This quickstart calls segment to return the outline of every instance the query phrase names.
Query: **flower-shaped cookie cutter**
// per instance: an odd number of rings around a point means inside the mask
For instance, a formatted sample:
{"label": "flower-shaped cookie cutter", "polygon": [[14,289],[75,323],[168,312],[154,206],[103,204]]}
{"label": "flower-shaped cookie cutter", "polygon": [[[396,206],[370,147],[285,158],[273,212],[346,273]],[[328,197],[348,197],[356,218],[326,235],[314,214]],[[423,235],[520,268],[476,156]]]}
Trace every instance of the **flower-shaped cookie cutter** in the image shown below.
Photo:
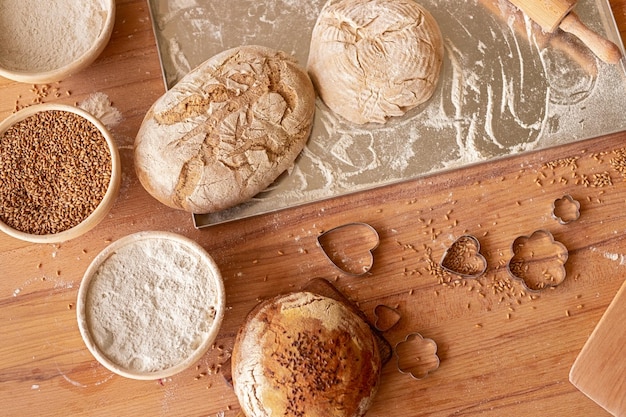
{"label": "flower-shaped cookie cutter", "polygon": [[482,275],[487,270],[487,263],[485,258],[480,252],[480,243],[476,237],[471,235],[463,235],[456,240],[444,253],[441,260],[440,265],[446,271],[464,278],[476,278]]}
{"label": "flower-shaped cookie cutter", "polygon": [[322,233],[317,238],[317,242],[325,256],[337,269],[346,274],[354,276],[360,276],[368,273],[374,264],[373,251],[378,247],[380,240],[378,233],[372,226],[366,223],[358,222],[354,222],[338,226]]}
{"label": "flower-shaped cookie cutter", "polygon": [[394,348],[394,353],[397,363],[397,367],[400,373],[409,375],[416,380],[420,380],[426,377],[430,373],[436,370],[440,364],[440,360],[437,354],[437,344],[431,339],[425,338],[419,333],[409,333],[403,341],[398,342]]}
{"label": "flower-shaped cookie cutter", "polygon": [[535,292],[548,288],[557,286],[564,281],[566,275],[565,264],[568,258],[568,250],[563,244],[555,240],[552,234],[545,230],[537,230],[529,236],[521,236],[515,239],[511,247],[513,255],[507,265],[508,273],[530,291]]}
{"label": "flower-shaped cookie cutter", "polygon": [[552,217],[556,220],[563,225],[570,223],[576,220],[580,217],[580,205],[579,201],[575,200],[571,195],[564,195],[563,197],[555,200],[552,205]]}

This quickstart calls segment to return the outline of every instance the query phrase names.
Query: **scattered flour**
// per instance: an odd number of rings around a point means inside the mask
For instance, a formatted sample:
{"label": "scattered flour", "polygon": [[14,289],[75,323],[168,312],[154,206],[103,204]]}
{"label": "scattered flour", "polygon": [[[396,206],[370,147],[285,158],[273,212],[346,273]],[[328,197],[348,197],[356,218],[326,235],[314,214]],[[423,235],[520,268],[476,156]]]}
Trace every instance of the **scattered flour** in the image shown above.
{"label": "scattered flour", "polygon": [[18,71],[48,71],[60,68],[87,52],[102,31],[107,12],[99,0],[48,0],[44,2],[38,0],[0,1],[0,65],[7,69]]}
{"label": "scattered flour", "polygon": [[109,129],[110,129],[118,125],[122,120],[122,114],[117,108],[113,107],[111,102],[108,96],[101,92],[96,92],[87,97],[86,99],[79,103],[79,107],[88,112],[97,118]]}
{"label": "scattered flour", "polygon": [[602,252],[597,248],[593,247],[590,249],[594,252],[601,252],[604,257],[609,260],[619,262],[619,265],[626,265],[626,255],[622,254],[607,252]]}
{"label": "scattered flour", "polygon": [[215,332],[220,320],[217,311],[223,301],[211,265],[185,244],[174,240],[152,237],[132,241],[112,252],[99,267],[92,279],[85,300],[86,324],[99,350],[113,362],[124,368],[144,372],[153,372],[168,369],[184,361],[192,354]]}
{"label": "scattered flour", "polygon": [[[435,0],[421,0],[420,4],[432,13],[439,23],[444,37],[445,51],[443,71],[437,91],[430,101],[415,111],[382,127],[354,126],[337,117],[322,103],[318,101],[314,126],[309,142],[294,166],[278,181],[248,204],[202,217],[200,224],[212,224],[293,206],[530,151],[563,144],[621,130],[626,126],[626,114],[617,105],[625,92],[622,68],[597,65],[594,57],[582,66],[557,45],[547,44],[533,30],[531,21],[509,11],[513,6],[504,0],[494,0],[495,12],[486,8],[491,2],[460,2],[451,7],[449,3]],[[236,0],[232,2],[218,2],[207,0],[151,0],[159,5],[157,38],[160,45],[167,79],[170,87],[188,71],[214,54],[229,47],[247,44],[262,44],[291,53],[301,64],[307,61],[312,28],[326,0]],[[577,6],[588,22],[603,23],[595,2],[581,3]]]}
{"label": "scattered flour", "polygon": [[87,385],[72,379],[65,374],[61,372],[61,376],[69,383],[74,386],[80,388],[86,388],[87,386]]}

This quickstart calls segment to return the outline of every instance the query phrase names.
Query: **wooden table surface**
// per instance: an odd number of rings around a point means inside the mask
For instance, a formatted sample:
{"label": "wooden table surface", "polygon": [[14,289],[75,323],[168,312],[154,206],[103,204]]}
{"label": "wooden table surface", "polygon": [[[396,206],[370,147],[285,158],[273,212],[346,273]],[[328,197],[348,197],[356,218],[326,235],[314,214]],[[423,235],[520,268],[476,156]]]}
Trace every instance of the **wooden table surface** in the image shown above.
{"label": "wooden table surface", "polygon": [[[124,119],[112,129],[124,162],[121,194],[106,220],[83,237],[60,244],[33,245],[0,235],[0,402],[2,415],[83,415],[106,416],[138,415],[235,416],[240,412],[237,400],[222,373],[237,330],[248,311],[262,298],[303,287],[313,277],[327,278],[373,321],[376,305],[396,307],[402,318],[383,335],[393,346],[414,331],[437,342],[441,366],[422,381],[400,373],[393,360],[384,367],[380,390],[369,416],[603,416],[609,414],[568,383],[570,366],[624,280],[626,269],[626,179],[618,164],[625,158],[626,132],[459,170],[196,231],[188,214],[164,207],[145,192],[135,176],[132,161],[133,141],[146,110],[164,91],[146,0],[117,0],[117,19],[112,40],[99,59],[88,69],[54,85],[62,93],[59,98],[48,96],[43,101],[80,102],[96,91],[107,94]],[[169,230],[195,239],[214,257],[224,276],[228,308],[217,344],[196,366],[162,381],[133,381],[111,373],[95,361],[80,338],[74,308],[82,274],[95,255],[112,241],[142,230]],[[513,239],[540,229],[548,230],[569,249],[566,280],[559,286],[532,296],[511,280],[504,266],[510,258]],[[379,232],[381,245],[374,251],[374,265],[369,274],[357,278],[337,272],[316,245],[320,232],[351,222],[367,222]],[[456,281],[453,276],[437,274],[433,267],[456,238],[467,233],[479,238],[489,269],[478,279]],[[35,96],[33,86],[0,79],[0,119],[9,115],[17,104],[28,104]],[[551,217],[553,201],[568,193],[581,203],[580,219],[563,226]],[[626,30],[626,0],[610,0],[623,38]],[[501,284],[508,289],[501,293],[494,289]]]}

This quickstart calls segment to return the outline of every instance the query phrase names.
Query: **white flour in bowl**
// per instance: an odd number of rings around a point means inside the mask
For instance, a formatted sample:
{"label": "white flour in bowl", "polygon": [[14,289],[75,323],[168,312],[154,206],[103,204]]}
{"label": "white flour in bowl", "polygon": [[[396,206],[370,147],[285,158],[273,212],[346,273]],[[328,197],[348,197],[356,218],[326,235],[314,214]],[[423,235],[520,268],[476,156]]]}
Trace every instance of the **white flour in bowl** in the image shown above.
{"label": "white flour in bowl", "polygon": [[166,370],[182,363],[195,353],[216,330],[220,323],[223,299],[219,287],[220,278],[209,262],[190,247],[176,240],[157,238],[135,240],[116,249],[102,262],[92,278],[85,298],[85,320],[93,341],[100,352],[112,362],[127,370],[146,373]]}
{"label": "white flour in bowl", "polygon": [[58,69],[75,60],[88,51],[102,31],[107,13],[104,5],[98,0],[45,0],[13,0],[0,2],[0,66],[13,71],[48,71]]}

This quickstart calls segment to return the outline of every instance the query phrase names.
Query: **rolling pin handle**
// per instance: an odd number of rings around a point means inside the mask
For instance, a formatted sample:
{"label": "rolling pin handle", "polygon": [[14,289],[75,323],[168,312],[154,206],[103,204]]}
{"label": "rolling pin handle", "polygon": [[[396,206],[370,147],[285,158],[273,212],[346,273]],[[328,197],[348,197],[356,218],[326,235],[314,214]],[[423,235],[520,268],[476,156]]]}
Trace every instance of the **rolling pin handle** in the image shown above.
{"label": "rolling pin handle", "polygon": [[609,64],[616,64],[622,59],[622,54],[619,48],[612,42],[602,37],[585,26],[574,12],[570,12],[561,22],[559,26],[561,29],[576,36],[603,61]]}

